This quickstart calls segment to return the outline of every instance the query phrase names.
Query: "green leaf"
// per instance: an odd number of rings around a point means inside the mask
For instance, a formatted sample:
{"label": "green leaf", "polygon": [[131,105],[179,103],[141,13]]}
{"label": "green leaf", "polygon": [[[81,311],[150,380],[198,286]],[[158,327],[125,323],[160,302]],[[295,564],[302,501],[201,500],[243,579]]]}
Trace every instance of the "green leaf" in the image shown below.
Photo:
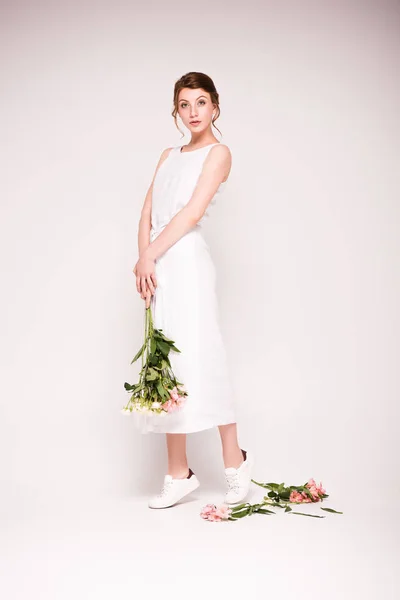
{"label": "green leaf", "polygon": [[248,512],[249,512],[248,509],[247,509],[240,511],[236,513],[237,512],[232,512],[231,515],[233,517],[236,519],[238,518],[242,518],[246,516],[247,516]]}
{"label": "green leaf", "polygon": [[257,480],[251,479],[251,481],[257,485],[261,486],[261,487],[270,489],[271,485],[272,484],[268,484],[255,481]]}
{"label": "green leaf", "polygon": [[169,355],[168,354],[170,350],[170,346],[164,342],[160,340],[157,340],[157,345],[160,350],[165,357]]}
{"label": "green leaf", "polygon": [[267,509],[260,508],[256,511],[255,511],[256,513],[267,514],[276,514],[275,512]]}
{"label": "green leaf", "polygon": [[139,350],[135,356],[132,360],[130,364],[131,364],[137,360],[142,354],[145,348],[145,344],[143,344],[141,348]]}
{"label": "green leaf", "polygon": [[170,348],[176,352],[180,353],[181,352],[175,345],[171,345]]}
{"label": "green leaf", "polygon": [[164,388],[159,380],[158,380],[156,385],[159,395],[163,398],[169,398],[169,394]]}
{"label": "green leaf", "polygon": [[151,353],[154,354],[156,350],[157,346],[156,341],[152,336],[150,347]]}
{"label": "green leaf", "polygon": [[[282,508],[285,508],[285,504],[282,504],[278,502],[274,501],[270,502],[265,503],[271,506],[274,506]],[[267,499],[267,497],[263,498],[266,499]]]}
{"label": "green leaf", "polygon": [[343,512],[334,510],[334,509],[326,507],[320,507],[322,511],[323,510],[324,510],[331,513],[339,514],[343,514]]}
{"label": "green leaf", "polygon": [[168,343],[174,343],[174,341],[170,339],[163,333],[160,332],[164,331],[161,329],[156,330],[154,331],[157,332],[158,337]]}
{"label": "green leaf", "polygon": [[292,508],[288,505],[287,505],[284,512],[288,512],[292,511]]}
{"label": "green leaf", "polygon": [[159,375],[156,370],[155,370],[151,367],[150,367],[147,372],[146,377],[146,381],[153,381],[159,378]]}
{"label": "green leaf", "polygon": [[244,504],[234,505],[231,506],[232,510],[239,510],[245,507],[249,506],[249,504],[247,503],[242,503]]}
{"label": "green leaf", "polygon": [[306,513],[291,511],[291,514],[294,514],[306,516],[316,518],[326,518],[323,516],[319,515],[315,515]]}

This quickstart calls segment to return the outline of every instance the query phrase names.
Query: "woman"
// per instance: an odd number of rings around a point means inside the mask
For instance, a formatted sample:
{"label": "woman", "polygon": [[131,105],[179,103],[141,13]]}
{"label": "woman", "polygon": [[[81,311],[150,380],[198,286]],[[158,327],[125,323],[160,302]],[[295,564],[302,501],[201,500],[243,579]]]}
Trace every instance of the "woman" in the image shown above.
{"label": "woman", "polygon": [[189,72],[175,83],[173,118],[179,116],[191,133],[190,144],[165,149],[162,153],[142,209],[138,233],[139,259],[133,270],[136,277],[137,290],[146,303],[146,309],[151,305],[155,327],[161,329],[166,336],[174,341],[180,353],[170,352],[171,368],[178,380],[183,383],[188,394],[184,406],[177,411],[161,418],[157,415],[137,415],[142,433],[153,432],[166,433],[168,456],[168,470],[161,493],[149,499],[149,508],[161,508],[171,506],[199,486],[199,481],[188,465],[186,453],[186,434],[218,426],[221,438],[227,490],[224,500],[228,505],[244,500],[250,487],[253,459],[252,454],[241,449],[238,442],[233,390],[229,374],[224,344],[220,333],[216,287],[216,271],[206,242],[202,234],[202,224],[208,216],[209,205],[214,203],[226,183],[231,167],[231,154],[229,148],[217,140],[212,131],[213,123],[219,115],[219,96],[210,77],[201,73]]}

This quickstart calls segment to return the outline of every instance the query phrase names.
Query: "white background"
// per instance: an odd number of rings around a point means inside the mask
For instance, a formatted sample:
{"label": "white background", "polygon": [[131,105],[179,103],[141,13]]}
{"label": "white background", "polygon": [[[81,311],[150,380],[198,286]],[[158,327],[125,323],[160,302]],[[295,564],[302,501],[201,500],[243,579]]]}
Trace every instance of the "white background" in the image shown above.
{"label": "white background", "polygon": [[[0,18],[1,144],[1,450],[2,557],[7,568],[8,599],[23,590],[38,598],[131,597],[132,588],[118,570],[101,573],[102,565],[124,565],[124,574],[140,579],[132,564],[154,568],[154,547],[168,555],[172,538],[183,572],[174,563],[164,577],[184,581],[197,559],[202,572],[205,548],[210,577],[229,586],[232,565],[242,555],[238,582],[264,577],[268,591],[316,599],[306,585],[313,576],[329,598],[377,598],[384,584],[385,598],[396,597],[393,566],[399,557],[399,521],[395,505],[399,491],[399,183],[400,9],[397,2],[250,2],[243,3],[119,2],[2,2]],[[137,259],[137,225],[143,201],[162,149],[184,143],[172,120],[173,85],[180,76],[192,70],[210,74],[220,94],[221,116],[216,123],[234,157],[230,180],[206,227],[217,271],[222,327],[238,400],[240,445],[255,452],[255,479],[300,484],[315,476],[330,493],[329,505],[346,513],[321,519],[255,516],[239,523],[210,524],[197,516],[203,503],[221,499],[224,489],[222,456],[217,429],[188,435],[189,463],[201,481],[204,497],[167,511],[149,511],[145,500],[160,487],[167,466],[164,434],[141,435],[119,411],[128,398],[122,384],[135,381],[139,366],[129,364],[143,336],[144,301],[138,296],[132,271]],[[70,507],[87,507],[94,528],[83,529],[71,516]],[[62,533],[73,531],[69,576],[53,569],[67,562]],[[259,561],[264,555],[274,566],[267,578]],[[29,563],[33,571],[23,580],[16,574]],[[180,529],[198,532],[190,539],[178,537]],[[49,531],[54,533],[51,561]],[[111,508],[96,514],[101,503]]]}

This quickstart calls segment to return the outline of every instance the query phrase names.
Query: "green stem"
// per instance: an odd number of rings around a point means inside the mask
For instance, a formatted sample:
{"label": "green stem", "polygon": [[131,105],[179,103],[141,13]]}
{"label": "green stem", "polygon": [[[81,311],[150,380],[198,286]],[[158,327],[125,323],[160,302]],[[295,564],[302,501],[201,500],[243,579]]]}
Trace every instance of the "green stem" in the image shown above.
{"label": "green stem", "polygon": [[145,347],[142,354],[142,365],[140,377],[140,383],[144,383],[147,370],[147,356],[148,343],[149,321],[149,309],[145,309],[145,313],[144,334],[144,339],[143,344]]}

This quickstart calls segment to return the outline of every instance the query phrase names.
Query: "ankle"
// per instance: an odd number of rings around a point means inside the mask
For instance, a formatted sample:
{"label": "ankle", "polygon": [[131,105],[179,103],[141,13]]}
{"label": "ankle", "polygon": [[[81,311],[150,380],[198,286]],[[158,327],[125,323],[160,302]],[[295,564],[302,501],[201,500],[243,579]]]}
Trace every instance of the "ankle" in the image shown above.
{"label": "ankle", "polygon": [[224,455],[224,460],[225,468],[234,468],[238,469],[243,463],[246,460],[247,452],[238,447],[237,451],[234,453],[230,452],[229,454]]}
{"label": "ankle", "polygon": [[173,478],[174,479],[183,479],[188,478],[194,473],[188,468],[184,469],[174,469],[168,470],[168,472]]}

